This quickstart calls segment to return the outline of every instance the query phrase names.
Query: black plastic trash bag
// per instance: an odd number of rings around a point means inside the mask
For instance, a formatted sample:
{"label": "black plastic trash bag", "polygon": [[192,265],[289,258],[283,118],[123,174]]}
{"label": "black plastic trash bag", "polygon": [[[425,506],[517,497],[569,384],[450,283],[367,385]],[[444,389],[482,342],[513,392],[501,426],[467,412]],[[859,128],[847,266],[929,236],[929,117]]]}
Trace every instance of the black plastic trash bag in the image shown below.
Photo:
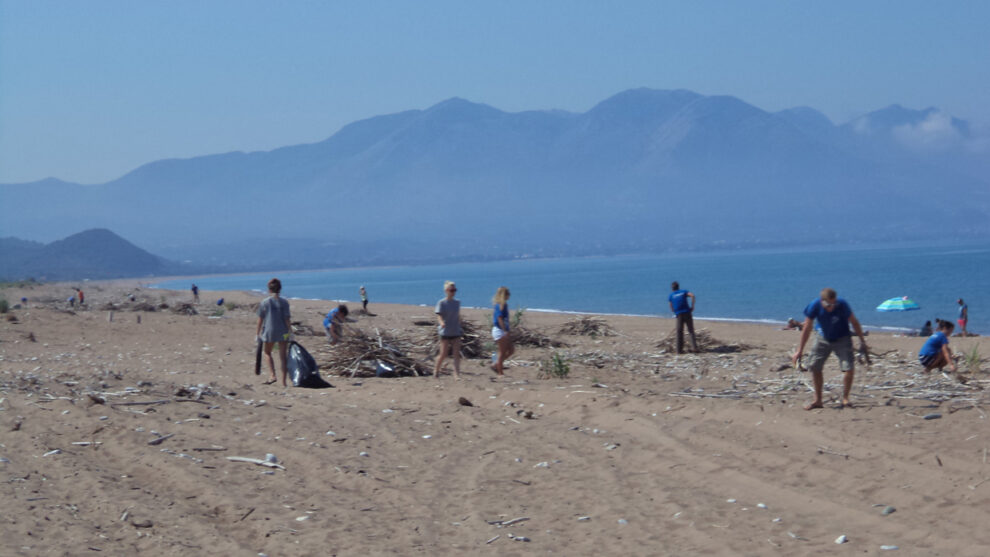
{"label": "black plastic trash bag", "polygon": [[292,340],[289,347],[287,360],[289,375],[294,387],[314,388],[331,388],[334,386],[322,378],[319,373],[318,367],[314,359],[301,345]]}
{"label": "black plastic trash bag", "polygon": [[376,377],[383,378],[394,378],[398,376],[393,366],[389,366],[389,365],[377,359]]}

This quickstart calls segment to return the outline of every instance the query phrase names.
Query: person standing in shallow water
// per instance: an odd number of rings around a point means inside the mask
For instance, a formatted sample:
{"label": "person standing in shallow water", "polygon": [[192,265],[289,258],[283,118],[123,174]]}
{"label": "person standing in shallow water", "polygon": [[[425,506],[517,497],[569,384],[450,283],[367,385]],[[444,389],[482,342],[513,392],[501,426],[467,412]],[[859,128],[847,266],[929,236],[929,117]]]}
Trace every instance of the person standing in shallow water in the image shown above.
{"label": "person standing in shallow water", "polygon": [[463,332],[460,321],[460,301],[454,298],[457,291],[456,284],[452,281],[446,281],[444,285],[445,297],[437,302],[435,310],[438,320],[438,333],[440,337],[440,347],[435,366],[434,376],[439,379],[439,374],[448,351],[452,351],[454,370],[453,374],[455,379],[459,379],[461,355],[460,351],[461,339]]}
{"label": "person standing in shallow water", "polygon": [[511,339],[508,306],[508,300],[510,296],[508,287],[500,286],[492,300],[493,306],[493,323],[492,334],[497,346],[497,357],[492,369],[500,376],[504,376],[504,362],[514,354],[514,347]]}
{"label": "person standing in shallow water", "polygon": [[693,293],[686,290],[681,290],[678,282],[674,281],[671,286],[672,292],[668,298],[671,310],[676,316],[677,353],[682,355],[684,343],[684,328],[687,327],[691,340],[692,348],[693,352],[699,352],[693,324],[693,312],[695,305],[695,297]]}
{"label": "person standing in shallow water", "polygon": [[861,342],[860,350],[864,352],[868,350],[861,324],[846,301],[838,298],[835,289],[825,288],[820,292],[820,297],[809,304],[804,311],[805,319],[798,348],[792,358],[793,364],[798,367],[805,346],[814,327],[816,334],[816,340],[809,358],[809,368],[812,374],[814,391],[814,400],[803,408],[807,410],[823,407],[823,366],[829,355],[834,352],[839,360],[840,369],[843,373],[843,386],[842,407],[852,406],[849,398],[854,377],[854,358],[851,334],[849,327],[851,323]]}
{"label": "person standing in shallow water", "polygon": [[281,283],[276,277],[268,281],[268,289],[271,295],[262,301],[258,309],[257,338],[263,342],[263,351],[269,366],[271,377],[265,384],[275,383],[277,379],[272,352],[273,347],[277,344],[280,364],[282,372],[282,386],[287,386],[288,371],[287,366],[287,354],[288,346],[291,336],[291,321],[290,310],[288,301],[280,297]]}

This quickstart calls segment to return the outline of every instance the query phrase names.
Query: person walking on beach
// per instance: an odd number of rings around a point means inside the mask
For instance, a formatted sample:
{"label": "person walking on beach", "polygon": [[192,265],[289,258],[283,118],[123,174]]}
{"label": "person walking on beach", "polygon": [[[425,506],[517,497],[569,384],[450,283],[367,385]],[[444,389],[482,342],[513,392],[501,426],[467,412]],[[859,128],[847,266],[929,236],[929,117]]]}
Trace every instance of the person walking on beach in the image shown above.
{"label": "person walking on beach", "polygon": [[78,288],[77,289],[78,301],[81,309],[84,304],[84,294],[82,290]]}
{"label": "person walking on beach", "polygon": [[813,327],[816,333],[816,340],[810,355],[809,368],[812,373],[814,392],[814,400],[803,408],[807,410],[823,407],[822,395],[823,385],[823,366],[829,355],[834,352],[839,360],[840,369],[843,373],[843,393],[841,407],[852,407],[849,398],[854,377],[854,358],[850,324],[861,341],[860,350],[864,352],[868,350],[861,324],[846,301],[838,298],[835,290],[827,287],[821,291],[820,296],[809,304],[804,311],[805,319],[798,349],[791,360],[797,368]]}
{"label": "person walking on beach", "polygon": [[277,344],[280,364],[282,372],[282,385],[286,388],[288,375],[287,358],[288,344],[291,338],[291,320],[289,302],[279,296],[282,286],[279,279],[273,278],[268,283],[268,290],[271,295],[263,300],[258,308],[257,337],[263,344],[263,350],[269,366],[271,377],[265,384],[275,383],[277,379],[272,352],[273,347]]}
{"label": "person walking on beach", "polygon": [[200,300],[199,299],[199,289],[197,285],[193,283],[191,286],[191,290],[193,295],[193,302],[198,304]]}
{"label": "person walking on beach", "polygon": [[344,304],[340,304],[330,311],[325,318],[323,322],[326,335],[330,341],[330,344],[335,344],[341,340],[342,334],[342,325],[346,320],[349,313],[348,307]]}
{"label": "person walking on beach", "polygon": [[686,326],[690,335],[693,352],[699,352],[693,324],[693,312],[695,305],[695,297],[693,293],[686,290],[681,290],[678,282],[675,281],[671,283],[672,291],[668,298],[671,310],[676,315],[677,347],[677,354],[683,354],[684,340],[684,328]]}
{"label": "person walking on beach", "polygon": [[492,334],[497,346],[497,358],[492,367],[499,377],[504,375],[504,362],[515,353],[510,334],[508,303],[510,292],[508,288],[500,285],[493,298],[493,323]]}
{"label": "person walking on beach", "polygon": [[366,290],[364,286],[362,285],[359,290],[360,296],[362,303],[362,308],[364,313],[367,314],[368,312],[367,308],[368,302],[368,298]]}
{"label": "person walking on beach", "polygon": [[960,327],[960,336],[968,336],[967,328],[968,320],[968,307],[961,298],[957,300],[958,305],[960,306],[958,312],[958,317],[957,321]]}
{"label": "person walking on beach", "polygon": [[434,376],[438,378],[443,363],[449,350],[452,350],[454,370],[453,374],[455,379],[459,379],[461,355],[460,351],[461,339],[463,332],[460,321],[460,301],[454,298],[457,291],[456,284],[452,281],[445,281],[444,285],[445,297],[437,302],[435,310],[438,321],[438,333],[440,337],[440,347],[435,366]]}
{"label": "person walking on beach", "polygon": [[951,366],[950,371],[954,372],[958,369],[952,358],[952,353],[949,347],[949,336],[951,336],[954,326],[950,321],[940,321],[936,332],[929,337],[919,352],[919,362],[925,367],[924,371],[928,374],[933,369],[937,368],[941,371],[944,366]]}

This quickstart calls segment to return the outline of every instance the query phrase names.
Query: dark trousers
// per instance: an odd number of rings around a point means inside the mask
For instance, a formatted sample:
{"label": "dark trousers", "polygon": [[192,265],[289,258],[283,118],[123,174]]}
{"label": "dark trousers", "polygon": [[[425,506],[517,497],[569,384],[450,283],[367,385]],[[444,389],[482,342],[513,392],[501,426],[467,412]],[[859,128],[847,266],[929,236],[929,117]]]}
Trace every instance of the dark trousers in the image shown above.
{"label": "dark trousers", "polygon": [[686,326],[690,335],[692,348],[694,352],[699,352],[697,344],[694,330],[692,313],[689,311],[676,315],[677,323],[676,322],[677,337],[677,353],[683,353],[684,343],[684,328]]}

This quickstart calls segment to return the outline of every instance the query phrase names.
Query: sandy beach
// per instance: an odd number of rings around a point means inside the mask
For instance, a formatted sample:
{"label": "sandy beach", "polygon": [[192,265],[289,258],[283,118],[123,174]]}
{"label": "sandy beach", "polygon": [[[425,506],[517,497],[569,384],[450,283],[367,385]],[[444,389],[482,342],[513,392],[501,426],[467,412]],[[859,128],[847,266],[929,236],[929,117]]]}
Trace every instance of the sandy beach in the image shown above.
{"label": "sandy beach", "polygon": [[[87,307],[71,310],[65,302],[74,283],[10,287],[1,292],[12,305],[25,296],[28,305],[0,316],[0,527],[3,555],[574,555],[985,555],[990,553],[989,370],[924,374],[915,357],[924,339],[870,334],[873,363],[858,367],[850,409],[837,406],[842,380],[834,357],[825,368],[826,408],[807,412],[811,377],[788,366],[800,333],[763,325],[696,321],[712,347],[701,354],[676,355],[658,345],[674,327],[671,318],[602,317],[614,335],[561,334],[576,315],[524,312],[523,326],[565,344],[558,347],[520,346],[503,379],[493,376],[487,357],[464,360],[461,379],[427,377],[376,378],[325,367],[320,372],[336,388],[317,390],[267,385],[253,371],[257,296],[246,292],[205,293],[194,315],[181,309],[192,300],[189,292],[149,290],[132,280],[85,284]],[[433,307],[371,304],[372,316],[353,313],[348,331],[418,342],[432,333]],[[303,325],[295,338],[322,362],[333,356],[320,324],[331,302],[291,300],[293,319]],[[571,366],[567,378],[540,378],[554,351]],[[951,339],[953,351],[990,350],[979,338]],[[462,315],[487,336],[484,309],[465,309]],[[238,456],[262,460],[274,454],[275,468],[229,458]],[[424,350],[406,354],[433,367]]]}

